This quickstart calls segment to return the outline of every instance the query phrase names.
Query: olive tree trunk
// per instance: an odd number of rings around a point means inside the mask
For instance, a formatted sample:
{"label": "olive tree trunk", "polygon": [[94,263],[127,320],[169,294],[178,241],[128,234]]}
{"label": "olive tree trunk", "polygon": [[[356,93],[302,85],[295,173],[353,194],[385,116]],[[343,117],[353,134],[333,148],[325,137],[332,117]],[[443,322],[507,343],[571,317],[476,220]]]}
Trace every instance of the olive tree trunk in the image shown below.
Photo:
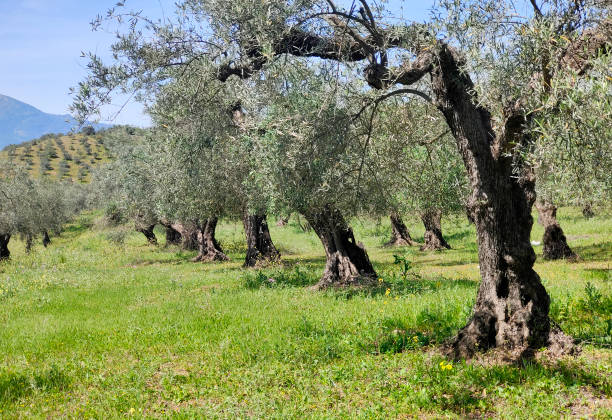
{"label": "olive tree trunk", "polygon": [[224,253],[215,237],[215,232],[218,219],[216,218],[209,218],[197,225],[197,232],[198,254],[192,261],[194,262],[225,261],[229,259]]}
{"label": "olive tree trunk", "polygon": [[137,227],[137,231],[143,234],[147,240],[148,243],[152,245],[157,245],[157,239],[155,234],[154,231],[155,224],[150,224],[152,225],[141,226]]}
{"label": "olive tree trunk", "polygon": [[587,202],[582,208],[582,212],[583,216],[587,219],[593,218],[595,214],[592,207],[591,203]]}
{"label": "olive tree trunk", "polygon": [[556,218],[557,207],[549,202],[539,201],[535,204],[538,211],[538,222],[543,226],[545,230],[542,241],[543,249],[543,258],[547,260],[569,259],[574,260],[578,257],[569,246],[563,231]]}
{"label": "olive tree trunk", "polygon": [[11,236],[10,234],[0,234],[0,260],[5,260],[10,258],[10,252],[8,248],[8,244],[10,240]]}
{"label": "olive tree trunk", "polygon": [[423,250],[434,251],[451,248],[442,235],[441,220],[442,214],[440,210],[430,209],[421,214],[421,219],[425,227],[424,240],[424,245],[419,249]]}
{"label": "olive tree trunk", "polygon": [[197,223],[193,222],[187,223],[180,223],[168,223],[167,227],[179,233],[181,240],[181,247],[185,250],[198,250],[198,234]]}
{"label": "olive tree trunk", "polygon": [[437,47],[435,64],[430,69],[436,105],[443,114],[453,134],[467,170],[471,188],[468,204],[469,211],[476,226],[481,282],[471,318],[449,345],[449,353],[456,358],[471,357],[477,351],[495,347],[508,349],[522,355],[528,355],[534,350],[546,346],[553,352],[558,354],[574,350],[572,339],[552,327],[549,315],[550,299],[538,275],[533,269],[536,256],[529,240],[533,222],[531,211],[535,198],[535,179],[531,171],[523,169],[517,177],[513,170],[516,162],[507,152],[513,149],[513,144],[524,144],[528,142],[525,117],[521,111],[509,112],[499,132],[494,131],[490,112],[477,103],[473,96],[473,84],[468,73],[461,70],[461,59],[451,47],[442,44]]}
{"label": "olive tree trunk", "polygon": [[43,233],[42,243],[45,248],[49,246],[51,244],[51,240],[49,236],[48,231],[44,230]]}
{"label": "olive tree trunk", "polygon": [[340,211],[327,204],[323,209],[317,212],[306,214],[305,217],[323,244],[326,254],[326,265],[322,278],[314,287],[315,291],[332,287],[336,288],[343,287],[362,287],[376,284],[376,274],[365,249],[361,243],[357,243],[352,230],[345,220]]}
{"label": "olive tree trunk", "polygon": [[392,212],[390,215],[391,227],[391,237],[389,241],[384,245],[389,246],[414,246],[419,244],[412,239],[410,234],[400,215],[396,212]]}
{"label": "olive tree trunk", "polygon": [[33,246],[33,237],[31,234],[27,234],[25,238],[25,252],[29,254],[30,253],[31,253]]}
{"label": "olive tree trunk", "polygon": [[243,222],[247,243],[247,250],[244,267],[254,267],[260,264],[270,262],[276,261],[280,259],[280,254],[272,241],[268,227],[266,215],[249,214],[245,212],[243,218]]}

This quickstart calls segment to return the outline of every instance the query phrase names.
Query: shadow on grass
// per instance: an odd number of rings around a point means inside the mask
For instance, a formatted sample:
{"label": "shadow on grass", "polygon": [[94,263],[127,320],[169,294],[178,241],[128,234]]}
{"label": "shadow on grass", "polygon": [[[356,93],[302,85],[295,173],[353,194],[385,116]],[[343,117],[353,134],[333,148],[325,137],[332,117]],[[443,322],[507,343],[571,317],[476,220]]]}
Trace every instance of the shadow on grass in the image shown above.
{"label": "shadow on grass", "polygon": [[580,256],[582,260],[587,261],[606,261],[612,258],[612,242],[609,241],[607,242],[583,246],[572,247],[573,250]]}
{"label": "shadow on grass", "polygon": [[35,392],[54,392],[66,390],[70,385],[72,380],[56,367],[52,367],[46,370],[29,375],[8,371],[0,372],[0,406],[10,403],[27,396]]}
{"label": "shadow on grass", "polygon": [[131,261],[128,265],[133,267],[144,266],[158,265],[165,264],[178,265],[176,264],[192,263],[191,260],[196,254],[193,252],[177,252],[167,258],[159,259],[152,258],[148,259],[138,258]]}
{"label": "shadow on grass", "polygon": [[450,242],[461,242],[467,238],[471,238],[476,236],[475,232],[471,230],[464,230],[449,234],[444,234],[445,239]]}
{"label": "shadow on grass", "polygon": [[457,266],[469,264],[475,264],[479,263],[477,255],[471,255],[460,259],[457,259],[449,261],[443,261],[437,262],[433,265],[444,267],[451,266]]}
{"label": "shadow on grass", "polygon": [[84,233],[93,227],[93,223],[91,218],[85,215],[81,215],[81,217],[73,223],[67,225],[63,227],[62,231],[62,235],[66,235],[75,237]]}

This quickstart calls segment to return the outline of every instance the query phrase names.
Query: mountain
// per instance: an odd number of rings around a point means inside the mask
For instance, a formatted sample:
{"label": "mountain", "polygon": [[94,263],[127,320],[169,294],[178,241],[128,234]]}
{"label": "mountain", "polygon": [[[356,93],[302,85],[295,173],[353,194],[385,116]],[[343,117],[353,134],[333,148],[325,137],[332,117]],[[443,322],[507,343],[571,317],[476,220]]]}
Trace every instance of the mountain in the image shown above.
{"label": "mountain", "polygon": [[[20,143],[29,140],[41,137],[43,135],[53,133],[68,133],[77,125],[76,121],[69,115],[57,115],[45,113],[32,106],[7,96],[0,94],[0,149],[8,145]],[[96,130],[110,127],[109,125],[101,124],[91,124]]]}

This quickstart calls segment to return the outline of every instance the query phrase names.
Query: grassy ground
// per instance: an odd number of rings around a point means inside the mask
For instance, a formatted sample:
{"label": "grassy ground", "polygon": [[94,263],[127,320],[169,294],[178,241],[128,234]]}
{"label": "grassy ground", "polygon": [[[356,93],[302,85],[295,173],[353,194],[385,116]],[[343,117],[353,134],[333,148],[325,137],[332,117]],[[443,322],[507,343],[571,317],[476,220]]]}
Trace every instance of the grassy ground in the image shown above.
{"label": "grassy ground", "polygon": [[[0,418],[52,417],[297,418],[581,418],[610,418],[612,412],[611,290],[612,221],[604,216],[585,221],[576,210],[563,208],[558,212],[571,244],[583,259],[577,263],[537,261],[536,267],[552,297],[552,315],[562,328],[584,342],[581,356],[552,362],[543,357],[519,366],[503,364],[490,357],[468,363],[448,363],[435,348],[466,322],[477,290],[478,270],[473,228],[461,221],[445,221],[444,230],[454,250],[424,254],[413,248],[388,249],[381,246],[389,236],[388,222],[354,222],[356,234],[366,245],[376,269],[390,287],[374,293],[311,292],[304,286],[315,282],[324,265],[322,249],[313,233],[303,233],[295,223],[283,228],[272,226],[272,237],[283,254],[283,265],[261,271],[241,269],[245,249],[240,225],[222,224],[217,235],[232,261],[224,263],[195,264],[188,261],[192,255],[172,248],[146,246],[143,235],[130,232],[121,244],[122,233],[90,225],[96,217],[84,215],[46,250],[39,246],[31,256],[24,255],[21,242],[10,242],[14,258],[0,267]],[[393,253],[407,258],[412,267],[406,277],[394,263]],[[416,223],[409,226],[417,239],[424,231]],[[540,241],[542,230],[536,226],[532,239]]]}

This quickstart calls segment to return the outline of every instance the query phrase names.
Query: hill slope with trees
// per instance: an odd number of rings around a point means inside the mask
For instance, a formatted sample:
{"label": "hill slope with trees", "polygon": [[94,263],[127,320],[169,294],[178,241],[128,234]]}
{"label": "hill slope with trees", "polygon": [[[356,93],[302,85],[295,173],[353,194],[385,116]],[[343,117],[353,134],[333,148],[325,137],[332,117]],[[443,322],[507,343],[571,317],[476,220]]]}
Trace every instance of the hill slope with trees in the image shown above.
{"label": "hill slope with trees", "polygon": [[108,160],[108,151],[104,145],[104,141],[107,131],[96,133],[88,127],[80,133],[64,135],[56,134],[48,134],[36,139],[16,145],[7,146],[0,153],[0,159],[7,159],[12,162],[24,165],[34,178],[43,177],[55,180],[69,180],[83,182],[89,182],[92,168]]}

